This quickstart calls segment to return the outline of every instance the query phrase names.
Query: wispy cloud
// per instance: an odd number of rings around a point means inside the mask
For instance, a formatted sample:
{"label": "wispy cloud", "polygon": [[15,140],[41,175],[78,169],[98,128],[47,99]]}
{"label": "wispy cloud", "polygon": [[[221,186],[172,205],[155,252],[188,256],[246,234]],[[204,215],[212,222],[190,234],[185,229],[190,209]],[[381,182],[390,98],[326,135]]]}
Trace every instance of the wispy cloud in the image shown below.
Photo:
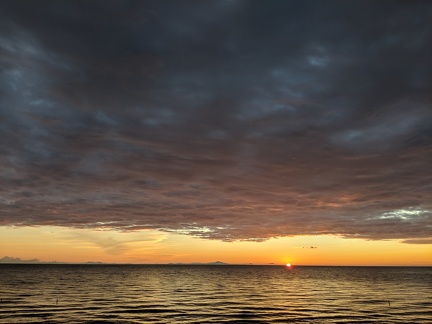
{"label": "wispy cloud", "polygon": [[88,245],[93,247],[95,246],[101,248],[105,253],[113,255],[120,255],[133,250],[137,249],[137,243],[142,249],[141,245],[145,246],[149,243],[157,243],[163,241],[165,237],[164,233],[147,232],[133,233],[136,235],[130,235],[126,236],[121,234],[113,235],[113,231],[94,231],[82,230],[78,231],[74,230],[70,230],[62,233],[57,239],[61,242],[73,242],[79,245]]}

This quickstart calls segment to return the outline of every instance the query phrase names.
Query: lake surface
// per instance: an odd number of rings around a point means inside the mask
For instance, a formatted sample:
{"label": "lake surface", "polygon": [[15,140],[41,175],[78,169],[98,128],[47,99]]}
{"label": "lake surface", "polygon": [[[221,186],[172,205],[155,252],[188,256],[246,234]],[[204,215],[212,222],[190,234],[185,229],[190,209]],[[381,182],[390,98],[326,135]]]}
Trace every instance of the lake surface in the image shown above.
{"label": "lake surface", "polygon": [[288,268],[279,266],[138,265],[66,265],[21,264],[17,265],[0,265],[0,323],[308,323],[432,323],[432,267],[299,267]]}

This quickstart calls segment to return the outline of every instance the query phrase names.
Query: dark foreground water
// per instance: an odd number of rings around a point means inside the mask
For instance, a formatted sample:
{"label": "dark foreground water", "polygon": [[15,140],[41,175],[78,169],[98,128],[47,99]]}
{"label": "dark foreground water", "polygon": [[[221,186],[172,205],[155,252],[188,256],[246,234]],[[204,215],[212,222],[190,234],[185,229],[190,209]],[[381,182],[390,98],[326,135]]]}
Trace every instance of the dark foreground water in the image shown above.
{"label": "dark foreground water", "polygon": [[295,267],[291,270],[280,266],[227,266],[145,265],[0,265],[0,323],[372,323],[432,323],[432,268],[410,267]]}

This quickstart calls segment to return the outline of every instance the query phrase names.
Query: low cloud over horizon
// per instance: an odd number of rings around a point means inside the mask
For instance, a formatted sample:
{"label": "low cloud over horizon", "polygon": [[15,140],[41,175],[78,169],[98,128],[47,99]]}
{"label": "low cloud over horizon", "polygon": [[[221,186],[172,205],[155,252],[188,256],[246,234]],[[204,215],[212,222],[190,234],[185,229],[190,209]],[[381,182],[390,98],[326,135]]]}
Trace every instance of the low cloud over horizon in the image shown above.
{"label": "low cloud over horizon", "polygon": [[124,231],[155,229],[226,241],[241,240],[261,241],[272,237],[327,234],[374,240],[395,239],[409,243],[430,244],[432,238],[432,4],[428,1],[181,1],[7,1],[0,2],[0,226],[29,226],[49,225],[82,228],[112,228]]}

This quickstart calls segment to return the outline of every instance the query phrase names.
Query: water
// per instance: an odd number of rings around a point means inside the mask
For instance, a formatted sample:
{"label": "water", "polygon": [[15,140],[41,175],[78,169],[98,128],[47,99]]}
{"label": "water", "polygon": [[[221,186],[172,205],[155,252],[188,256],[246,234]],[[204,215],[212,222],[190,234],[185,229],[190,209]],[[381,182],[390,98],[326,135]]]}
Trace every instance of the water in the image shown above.
{"label": "water", "polygon": [[430,323],[432,318],[432,267],[295,267],[291,270],[280,266],[223,266],[149,265],[0,265],[0,323],[293,323]]}

